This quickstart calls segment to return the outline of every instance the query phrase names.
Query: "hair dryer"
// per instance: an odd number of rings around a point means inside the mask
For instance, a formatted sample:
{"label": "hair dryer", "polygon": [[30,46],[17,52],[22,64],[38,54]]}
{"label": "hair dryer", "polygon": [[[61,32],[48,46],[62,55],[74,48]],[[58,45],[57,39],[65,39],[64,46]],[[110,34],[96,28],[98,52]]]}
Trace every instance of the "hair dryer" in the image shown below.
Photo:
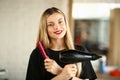
{"label": "hair dryer", "polygon": [[64,50],[66,51],[62,51],[59,55],[60,62],[61,61],[64,63],[74,63],[86,61],[92,60],[96,60],[102,57],[93,53],[90,53],[77,50]]}

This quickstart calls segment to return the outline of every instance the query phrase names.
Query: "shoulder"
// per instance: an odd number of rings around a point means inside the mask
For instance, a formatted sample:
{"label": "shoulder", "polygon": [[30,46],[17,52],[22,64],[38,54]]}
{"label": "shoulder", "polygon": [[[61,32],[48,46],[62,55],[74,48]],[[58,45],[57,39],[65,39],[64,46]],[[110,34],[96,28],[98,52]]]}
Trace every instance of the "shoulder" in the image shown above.
{"label": "shoulder", "polygon": [[40,50],[36,47],[37,48],[34,48],[31,54],[31,56],[33,56],[38,55],[39,51]]}
{"label": "shoulder", "polygon": [[30,56],[32,58],[36,59],[41,58],[41,54],[38,47],[34,48]]}

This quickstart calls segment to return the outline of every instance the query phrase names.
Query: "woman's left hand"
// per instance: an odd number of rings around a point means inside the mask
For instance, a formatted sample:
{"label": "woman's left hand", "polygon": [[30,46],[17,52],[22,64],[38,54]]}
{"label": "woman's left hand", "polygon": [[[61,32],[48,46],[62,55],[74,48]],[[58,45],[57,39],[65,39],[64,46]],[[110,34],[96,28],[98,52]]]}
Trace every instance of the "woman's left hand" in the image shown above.
{"label": "woman's left hand", "polygon": [[58,75],[62,70],[62,68],[57,64],[55,60],[48,58],[44,60],[45,69],[49,72],[55,75]]}

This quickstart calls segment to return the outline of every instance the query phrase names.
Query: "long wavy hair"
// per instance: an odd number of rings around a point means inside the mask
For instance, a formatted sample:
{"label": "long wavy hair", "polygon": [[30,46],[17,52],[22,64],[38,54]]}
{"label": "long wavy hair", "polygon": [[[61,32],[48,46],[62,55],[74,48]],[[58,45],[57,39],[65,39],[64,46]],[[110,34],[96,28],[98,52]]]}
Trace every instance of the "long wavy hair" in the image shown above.
{"label": "long wavy hair", "polygon": [[43,13],[40,20],[39,28],[39,32],[37,42],[40,41],[41,41],[45,48],[50,48],[50,40],[47,33],[47,18],[51,15],[55,13],[59,13],[63,15],[64,17],[65,22],[66,26],[66,30],[67,30],[65,35],[64,38],[64,42],[68,50],[69,49],[74,49],[74,45],[70,30],[70,27],[68,25],[68,21],[66,19],[65,15],[62,11],[55,7],[51,7],[51,8],[46,9],[44,13],[43,11]]}

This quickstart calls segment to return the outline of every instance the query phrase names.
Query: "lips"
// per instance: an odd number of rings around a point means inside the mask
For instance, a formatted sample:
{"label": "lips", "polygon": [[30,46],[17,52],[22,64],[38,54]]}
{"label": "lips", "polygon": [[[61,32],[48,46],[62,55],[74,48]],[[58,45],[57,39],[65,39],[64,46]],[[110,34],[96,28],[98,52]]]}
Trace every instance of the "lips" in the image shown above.
{"label": "lips", "polygon": [[62,30],[58,30],[53,33],[57,34],[61,34],[62,32]]}

